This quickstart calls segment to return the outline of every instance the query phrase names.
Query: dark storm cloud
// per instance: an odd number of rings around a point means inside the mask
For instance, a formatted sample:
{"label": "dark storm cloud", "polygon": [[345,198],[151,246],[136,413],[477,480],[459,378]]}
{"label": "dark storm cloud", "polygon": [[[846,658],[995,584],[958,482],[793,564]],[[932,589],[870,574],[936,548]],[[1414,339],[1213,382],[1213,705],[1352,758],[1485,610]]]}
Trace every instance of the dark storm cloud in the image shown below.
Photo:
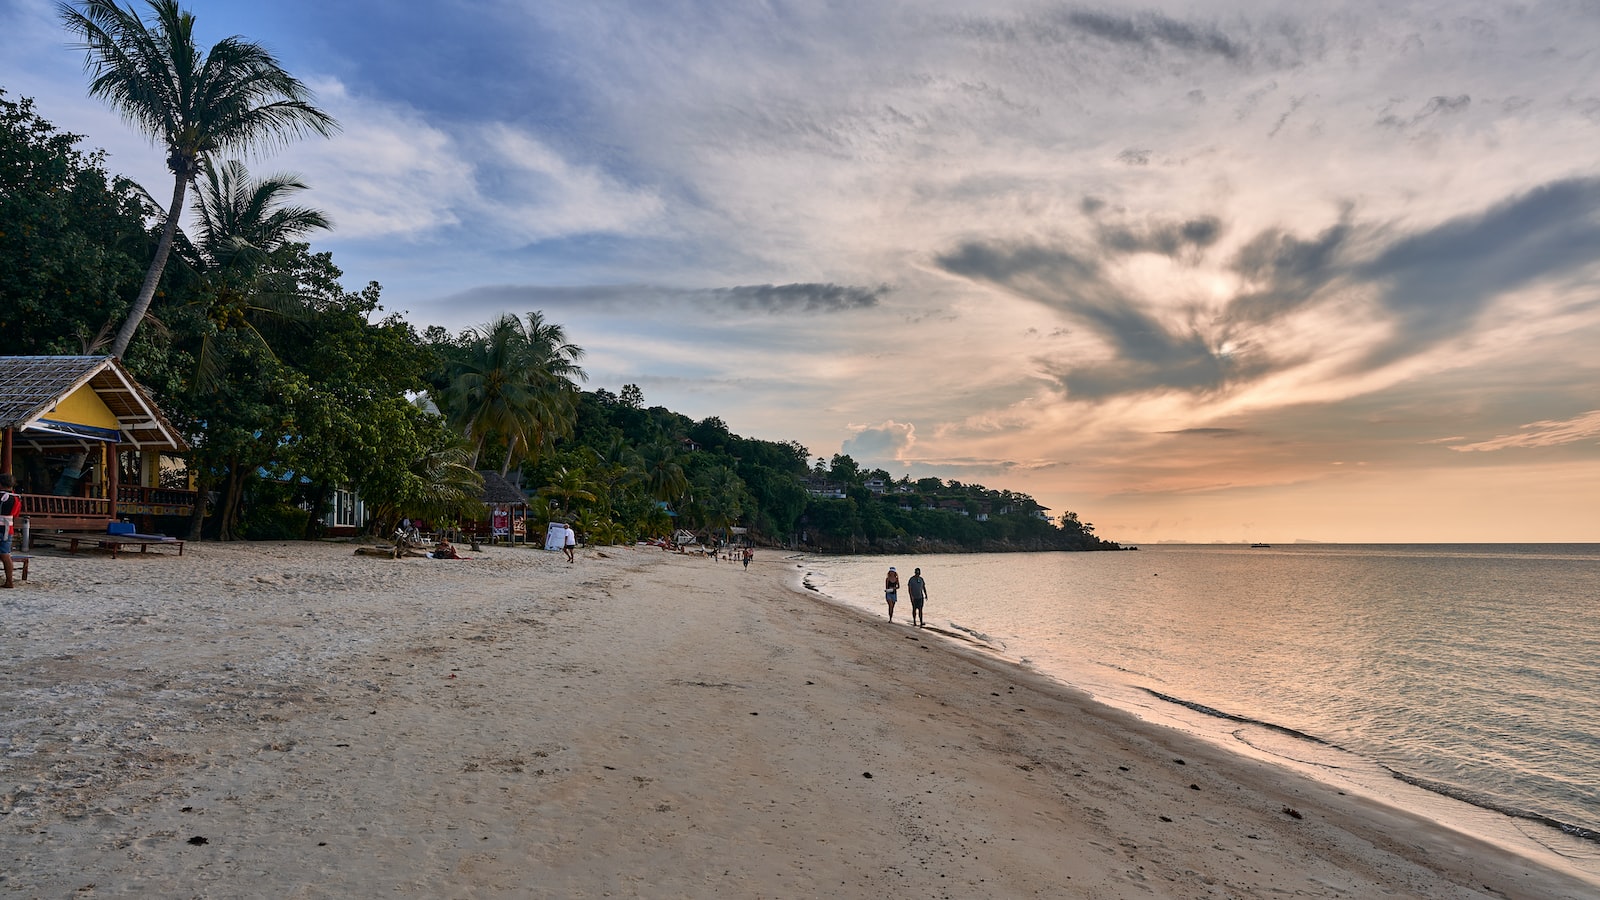
{"label": "dark storm cloud", "polygon": [[1073,395],[1092,400],[1159,389],[1209,394],[1240,378],[1257,378],[1266,371],[1264,362],[1218,352],[1199,331],[1170,329],[1104,276],[1100,266],[1078,253],[1031,244],[1006,246],[970,242],[935,260],[947,272],[974,280],[988,282],[1058,310],[1080,322],[1113,350],[1113,361],[1087,365],[1074,360],[1041,359],[1041,365]]}
{"label": "dark storm cloud", "polygon": [[1497,297],[1542,282],[1556,282],[1573,277],[1600,260],[1600,179],[1586,178],[1553,182],[1497,205],[1478,215],[1463,216],[1394,242],[1359,270],[1358,276],[1383,286],[1383,302],[1398,328],[1392,340],[1375,350],[1369,364],[1381,365],[1470,330],[1480,313]]}

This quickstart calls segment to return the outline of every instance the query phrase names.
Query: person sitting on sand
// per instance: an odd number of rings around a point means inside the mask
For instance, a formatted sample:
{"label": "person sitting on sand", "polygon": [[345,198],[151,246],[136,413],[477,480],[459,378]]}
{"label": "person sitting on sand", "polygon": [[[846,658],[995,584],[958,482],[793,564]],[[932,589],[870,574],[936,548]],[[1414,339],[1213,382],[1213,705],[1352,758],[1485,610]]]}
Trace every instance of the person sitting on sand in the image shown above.
{"label": "person sitting on sand", "polygon": [[886,574],[885,587],[885,597],[888,608],[888,618],[892,623],[897,598],[897,594],[900,584],[899,577],[895,568],[891,566]]}
{"label": "person sitting on sand", "polygon": [[441,536],[431,555],[433,559],[461,559],[456,550],[447,539]]}

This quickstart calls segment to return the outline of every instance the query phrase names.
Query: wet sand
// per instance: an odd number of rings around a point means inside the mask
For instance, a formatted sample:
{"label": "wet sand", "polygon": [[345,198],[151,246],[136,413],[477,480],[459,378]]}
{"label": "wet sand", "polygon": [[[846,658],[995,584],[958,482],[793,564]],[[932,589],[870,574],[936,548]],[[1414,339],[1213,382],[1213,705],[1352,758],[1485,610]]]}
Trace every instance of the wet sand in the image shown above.
{"label": "wet sand", "polygon": [[349,897],[1272,897],[1593,898],[1600,884],[1552,870],[1436,825],[1119,712],[954,639],[867,617],[795,588],[795,563],[764,550],[751,567],[631,547],[581,551],[574,566],[557,553],[499,547],[464,562],[358,557],[344,544],[197,545],[180,556],[38,553],[27,585],[0,594],[6,625],[0,683],[0,888],[16,896]]}

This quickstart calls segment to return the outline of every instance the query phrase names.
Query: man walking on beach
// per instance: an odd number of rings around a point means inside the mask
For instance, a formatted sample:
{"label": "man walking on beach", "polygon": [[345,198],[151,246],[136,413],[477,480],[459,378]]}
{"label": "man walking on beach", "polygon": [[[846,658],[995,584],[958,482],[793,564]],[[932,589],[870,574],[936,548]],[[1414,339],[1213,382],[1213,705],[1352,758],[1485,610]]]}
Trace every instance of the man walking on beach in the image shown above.
{"label": "man walking on beach", "polygon": [[909,591],[912,609],[913,623],[919,627],[925,627],[925,618],[923,614],[924,603],[927,595],[925,583],[919,567],[914,569],[914,574],[908,581],[907,586]]}
{"label": "man walking on beach", "polygon": [[895,568],[891,566],[886,574],[885,587],[885,597],[888,608],[888,619],[892,622],[897,597],[897,593],[900,586],[899,577]]}
{"label": "man walking on beach", "polygon": [[563,549],[569,565],[574,562],[575,557],[576,535],[574,530],[570,524],[566,524],[562,527],[564,532],[563,539]]}
{"label": "man walking on beach", "polygon": [[747,545],[742,552],[742,561],[744,570],[748,570],[749,565],[753,558],[753,549]]}

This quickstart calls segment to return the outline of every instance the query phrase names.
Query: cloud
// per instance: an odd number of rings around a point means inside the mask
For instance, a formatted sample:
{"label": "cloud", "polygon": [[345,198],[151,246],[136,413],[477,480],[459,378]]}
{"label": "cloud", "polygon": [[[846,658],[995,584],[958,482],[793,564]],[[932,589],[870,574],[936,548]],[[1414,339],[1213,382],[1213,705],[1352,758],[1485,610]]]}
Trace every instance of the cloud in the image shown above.
{"label": "cloud", "polygon": [[1202,216],[1184,221],[1153,222],[1141,228],[1120,225],[1102,227],[1098,236],[1099,245],[1105,251],[1118,254],[1153,253],[1172,257],[1199,252],[1216,243],[1223,230],[1222,222],[1216,216]]}
{"label": "cloud", "polygon": [[969,242],[937,258],[936,264],[949,273],[990,283],[1046,305],[1078,321],[1110,350],[1110,361],[1041,358],[1040,365],[1074,397],[1095,401],[1123,394],[1168,390],[1202,393],[1215,392],[1235,380],[1255,378],[1270,368],[1266,361],[1228,350],[1192,325],[1169,326],[1138,297],[1120,287],[1102,266],[1086,253],[1032,244],[1009,246]]}
{"label": "cloud", "polygon": [[831,284],[818,284],[753,285],[714,289],[708,293],[716,300],[740,309],[773,313],[835,313],[874,307],[891,289],[886,285],[870,288]]}
{"label": "cloud", "polygon": [[575,286],[506,285],[479,286],[444,299],[446,305],[492,308],[556,309],[579,307],[589,309],[633,310],[675,308],[697,311],[713,310],[724,311],[734,310],[775,315],[806,314],[837,314],[874,308],[892,290],[887,286],[869,287],[820,283],[797,283],[778,285],[752,285],[721,288],[676,288],[646,285],[597,285]]}
{"label": "cloud", "polygon": [[1448,447],[1459,452],[1489,452],[1515,448],[1520,449],[1541,448],[1590,441],[1600,444],[1600,408],[1563,421],[1548,420],[1535,422],[1524,425],[1519,433],[1499,436],[1490,440]]}
{"label": "cloud", "polygon": [[1149,13],[1133,16],[1121,16],[1091,11],[1073,11],[1066,14],[1066,21],[1088,34],[1115,43],[1134,46],[1148,50],[1163,46],[1193,53],[1213,55],[1232,61],[1240,59],[1244,54],[1243,48],[1216,29],[1198,27],[1155,13]]}
{"label": "cloud", "polygon": [[1600,178],[1573,178],[1548,183],[1498,203],[1481,213],[1461,216],[1395,241],[1354,274],[1379,286],[1383,305],[1396,324],[1392,338],[1373,350],[1366,363],[1371,367],[1400,359],[1474,328],[1481,313],[1495,300],[1540,283],[1560,283],[1576,278],[1588,279],[1600,257]]}
{"label": "cloud", "polygon": [[907,459],[916,443],[915,426],[910,423],[900,423],[891,419],[874,426],[852,426],[856,433],[842,442],[842,452],[863,463],[887,465],[892,462],[897,463]]}
{"label": "cloud", "polygon": [[1355,231],[1347,220],[1324,230],[1314,238],[1303,239],[1274,228],[1262,231],[1238,250],[1229,266],[1241,279],[1246,288],[1228,303],[1225,316],[1231,320],[1256,323],[1267,322],[1306,306],[1319,297],[1323,290],[1350,274],[1350,263],[1342,255]]}

